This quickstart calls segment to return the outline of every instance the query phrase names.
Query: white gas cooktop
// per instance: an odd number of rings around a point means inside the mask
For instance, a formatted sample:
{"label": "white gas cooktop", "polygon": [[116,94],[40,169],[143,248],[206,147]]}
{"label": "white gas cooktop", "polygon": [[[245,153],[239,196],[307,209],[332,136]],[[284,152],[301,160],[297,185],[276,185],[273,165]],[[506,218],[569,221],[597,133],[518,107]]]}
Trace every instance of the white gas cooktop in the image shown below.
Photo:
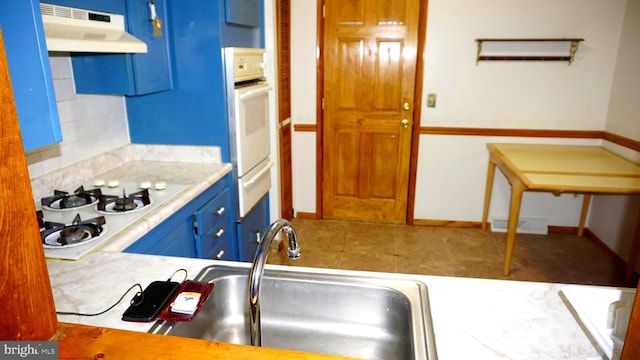
{"label": "white gas cooktop", "polygon": [[[148,190],[150,202],[145,206],[139,206],[134,211],[120,212],[99,211],[97,202],[77,208],[62,209],[56,208],[55,203],[50,206],[42,206],[39,198],[35,201],[37,210],[42,210],[44,221],[52,222],[70,225],[78,214],[83,221],[102,216],[106,219],[99,236],[86,241],[67,245],[62,245],[53,240],[46,239],[43,243],[46,258],[76,260],[90,252],[104,245],[121,233],[129,226],[153,211],[163,203],[172,198],[185,188],[185,185],[177,184],[167,184],[163,182],[152,183],[148,182],[136,183],[127,182],[94,180],[81,185],[87,190],[97,188],[101,190],[102,195],[109,195],[121,197],[125,194],[129,195],[140,191],[145,188]],[[69,189],[58,189],[72,194],[80,185]],[[110,204],[105,210],[110,210]]]}

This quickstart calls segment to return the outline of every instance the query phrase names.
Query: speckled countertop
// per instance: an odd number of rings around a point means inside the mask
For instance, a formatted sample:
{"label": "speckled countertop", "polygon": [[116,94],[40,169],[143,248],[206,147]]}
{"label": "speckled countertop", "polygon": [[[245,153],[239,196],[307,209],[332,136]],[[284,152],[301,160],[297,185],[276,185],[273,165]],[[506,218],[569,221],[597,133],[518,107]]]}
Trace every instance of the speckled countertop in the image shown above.
{"label": "speckled countertop", "polygon": [[[388,276],[417,279],[427,284],[437,350],[440,359],[600,359],[598,353],[559,296],[559,291],[568,285],[557,284],[447,277],[394,274],[384,274]],[[57,311],[98,312],[114,304],[131,285],[138,282],[144,287],[154,280],[164,280],[170,277],[176,269],[187,269],[190,278],[194,278],[201,268],[215,263],[247,267],[247,263],[233,263],[220,261],[106,252],[91,253],[80,261],[47,260],[48,266]],[[121,321],[120,318],[134,294],[130,292],[123,302],[104,315],[93,317],[59,316],[60,321],[146,332],[153,323],[136,323]],[[295,267],[267,265],[267,269],[271,268],[308,272],[327,272],[341,274],[367,275],[372,273],[363,272]],[[184,275],[180,272],[175,278],[179,282]]]}

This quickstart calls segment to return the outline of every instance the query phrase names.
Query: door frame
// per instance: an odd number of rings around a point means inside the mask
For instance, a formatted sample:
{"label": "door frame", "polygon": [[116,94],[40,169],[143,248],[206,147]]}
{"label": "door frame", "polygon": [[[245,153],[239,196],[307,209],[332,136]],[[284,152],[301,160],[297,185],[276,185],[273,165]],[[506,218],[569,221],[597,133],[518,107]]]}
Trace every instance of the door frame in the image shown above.
{"label": "door frame", "polygon": [[[412,225],[414,221],[415,196],[420,130],[420,122],[421,118],[424,66],[427,18],[428,0],[420,0],[420,6],[418,30],[418,44],[416,58],[416,75],[414,93],[414,109],[410,158],[408,191],[407,198],[407,205],[406,224]],[[317,47],[316,74],[316,147],[316,219],[321,219],[323,212],[323,144],[324,122],[323,98],[324,88],[324,0],[317,0]]]}

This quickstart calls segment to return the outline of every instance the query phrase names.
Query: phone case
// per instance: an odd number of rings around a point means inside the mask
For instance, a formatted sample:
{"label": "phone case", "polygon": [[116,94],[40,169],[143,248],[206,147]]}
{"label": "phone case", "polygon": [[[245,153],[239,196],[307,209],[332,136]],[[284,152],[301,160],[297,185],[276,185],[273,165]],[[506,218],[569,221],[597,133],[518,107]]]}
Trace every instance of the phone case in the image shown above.
{"label": "phone case", "polygon": [[[190,321],[197,315],[205,301],[207,300],[214,287],[214,283],[207,283],[191,280],[187,280],[183,282],[178,291],[176,291],[168,305],[165,308],[158,316],[162,320],[174,322]],[[175,308],[176,302],[181,294],[187,294],[196,298],[195,300],[198,304],[193,304],[194,308],[190,309],[192,311],[180,311]]]}
{"label": "phone case", "polygon": [[[164,309],[168,302],[173,296],[181,284],[177,282],[163,281],[154,281],[145,288],[142,295],[137,295],[134,299],[133,302],[122,315],[122,320],[126,321],[143,322],[149,322],[155,320],[160,312]],[[138,304],[135,303],[139,300],[140,296],[142,296],[142,301]]]}

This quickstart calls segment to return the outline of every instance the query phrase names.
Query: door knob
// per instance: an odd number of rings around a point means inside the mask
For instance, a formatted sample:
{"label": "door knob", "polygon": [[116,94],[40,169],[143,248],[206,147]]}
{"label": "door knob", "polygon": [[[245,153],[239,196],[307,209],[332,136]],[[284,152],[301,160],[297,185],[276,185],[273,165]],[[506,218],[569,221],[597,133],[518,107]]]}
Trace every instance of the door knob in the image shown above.
{"label": "door knob", "polygon": [[402,109],[406,111],[410,110],[411,107],[410,103],[406,102],[405,102],[402,107],[404,108]]}
{"label": "door knob", "polygon": [[403,128],[407,128],[409,125],[409,120],[407,119],[402,119],[401,123]]}

